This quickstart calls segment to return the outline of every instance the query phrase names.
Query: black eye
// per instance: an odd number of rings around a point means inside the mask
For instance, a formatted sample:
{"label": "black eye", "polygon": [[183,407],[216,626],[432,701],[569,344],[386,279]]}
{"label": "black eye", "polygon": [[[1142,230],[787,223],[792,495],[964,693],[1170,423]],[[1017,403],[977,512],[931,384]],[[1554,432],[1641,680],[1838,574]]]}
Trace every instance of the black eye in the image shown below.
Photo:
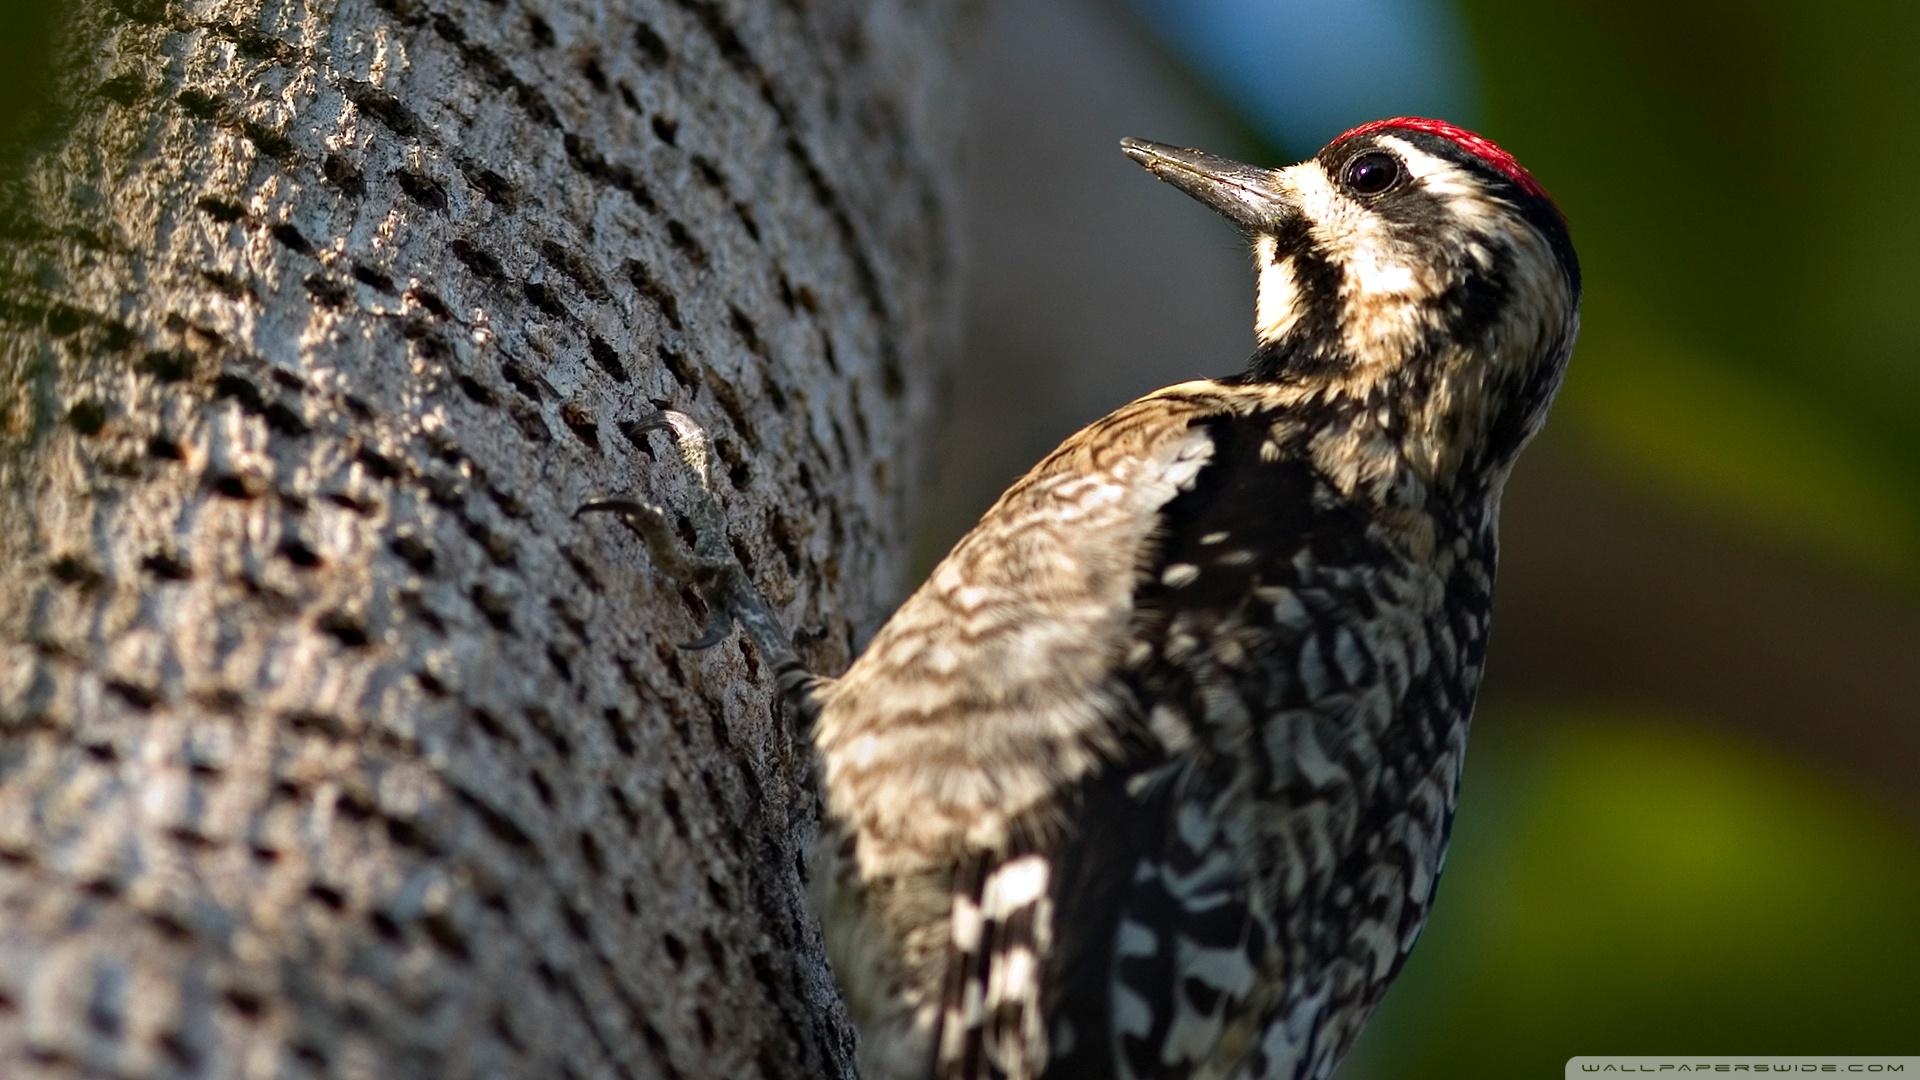
{"label": "black eye", "polygon": [[1397,157],[1385,151],[1374,150],[1360,154],[1347,164],[1344,175],[1345,185],[1355,193],[1364,196],[1378,195],[1387,191],[1399,183],[1405,174]]}

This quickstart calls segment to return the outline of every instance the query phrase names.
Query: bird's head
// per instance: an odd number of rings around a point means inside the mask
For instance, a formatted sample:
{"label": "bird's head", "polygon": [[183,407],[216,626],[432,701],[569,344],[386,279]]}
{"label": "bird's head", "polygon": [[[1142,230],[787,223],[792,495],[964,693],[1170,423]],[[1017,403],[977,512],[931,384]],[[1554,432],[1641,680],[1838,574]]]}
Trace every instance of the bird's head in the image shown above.
{"label": "bird's head", "polygon": [[1512,156],[1487,139],[1440,120],[1402,117],[1365,124],[1340,135],[1308,161],[1278,169],[1256,167],[1199,151],[1128,138],[1122,145],[1128,156],[1238,225],[1252,240],[1257,261],[1256,353],[1244,380],[1286,386],[1388,439],[1427,482],[1445,486],[1466,474],[1498,480],[1539,425],[1563,374],[1577,326],[1581,276],[1564,218],[1542,187]]}

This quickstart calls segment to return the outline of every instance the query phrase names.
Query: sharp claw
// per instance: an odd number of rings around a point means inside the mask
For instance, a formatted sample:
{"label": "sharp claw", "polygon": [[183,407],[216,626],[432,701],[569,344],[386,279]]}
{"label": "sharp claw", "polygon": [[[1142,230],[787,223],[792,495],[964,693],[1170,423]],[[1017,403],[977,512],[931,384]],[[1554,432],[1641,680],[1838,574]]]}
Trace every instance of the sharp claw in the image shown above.
{"label": "sharp claw", "polygon": [[639,420],[630,421],[623,427],[626,433],[633,436],[639,436],[658,431],[674,433],[673,425],[666,419],[664,413],[657,413],[652,416]]}
{"label": "sharp claw", "polygon": [[574,518],[593,513],[609,513],[627,515],[642,515],[658,513],[658,509],[649,504],[627,499],[608,498],[590,500],[580,505],[573,513]]}
{"label": "sharp claw", "polygon": [[[678,647],[690,651],[709,649],[728,639],[734,628],[733,614],[745,588],[759,612],[765,605],[726,548],[725,521],[709,484],[711,440],[699,424],[684,412],[658,408],[652,415],[623,426],[631,436],[663,431],[675,442],[681,460],[691,473],[691,506],[688,519],[696,535],[690,552],[677,541],[665,510],[644,501],[619,498],[594,498],[583,503],[573,512],[576,518],[593,512],[617,515],[646,542],[658,567],[704,595],[712,614],[701,637]],[[757,621],[747,621],[744,627],[760,641]]]}
{"label": "sharp claw", "polygon": [[684,438],[703,434],[703,429],[688,415],[677,410],[661,409],[644,419],[631,422],[629,429],[632,434],[643,434],[659,431],[668,433],[676,442]]}
{"label": "sharp claw", "polygon": [[704,431],[692,417],[680,411],[668,409],[660,411],[658,421],[666,426],[673,434],[677,440],[693,436],[704,436]]}

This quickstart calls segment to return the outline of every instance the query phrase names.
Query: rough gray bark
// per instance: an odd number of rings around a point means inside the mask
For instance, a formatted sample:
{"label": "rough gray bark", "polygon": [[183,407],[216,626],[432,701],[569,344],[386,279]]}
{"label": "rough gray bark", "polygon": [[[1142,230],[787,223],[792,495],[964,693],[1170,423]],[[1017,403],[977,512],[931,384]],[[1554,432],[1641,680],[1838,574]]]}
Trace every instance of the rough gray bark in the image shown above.
{"label": "rough gray bark", "polygon": [[622,430],[657,400],[686,409],[716,436],[736,549],[819,667],[834,669],[902,585],[904,496],[933,372],[948,346],[954,11],[914,0],[84,0],[63,35],[56,138],[5,184],[0,287],[0,1076],[812,1076],[847,1072],[851,1040],[800,898],[812,803],[803,745],[771,714],[764,682],[738,641],[699,655],[675,651],[701,620],[616,523],[567,517],[588,496],[629,493],[676,503],[670,470],[650,474],[648,438]]}

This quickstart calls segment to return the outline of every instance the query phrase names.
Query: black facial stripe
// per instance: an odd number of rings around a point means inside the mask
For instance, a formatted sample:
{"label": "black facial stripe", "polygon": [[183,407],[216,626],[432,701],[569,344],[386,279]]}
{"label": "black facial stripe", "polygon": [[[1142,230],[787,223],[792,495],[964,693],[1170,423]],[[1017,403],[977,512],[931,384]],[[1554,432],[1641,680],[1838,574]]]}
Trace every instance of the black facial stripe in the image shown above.
{"label": "black facial stripe", "polygon": [[1472,267],[1441,294],[1439,304],[1444,325],[1432,328],[1428,334],[1437,341],[1475,342],[1492,328],[1512,296],[1512,255],[1506,248],[1480,236],[1468,238],[1469,243],[1478,242],[1493,254],[1493,262],[1488,268]]}
{"label": "black facial stripe", "polygon": [[1275,262],[1291,260],[1291,272],[1297,289],[1296,306],[1298,319],[1288,336],[1289,342],[1284,357],[1275,351],[1270,364],[1263,364],[1260,358],[1272,350],[1263,348],[1254,363],[1267,369],[1261,377],[1270,378],[1281,370],[1327,369],[1344,363],[1340,356],[1342,343],[1339,322],[1343,275],[1328,253],[1313,238],[1309,221],[1296,217],[1285,222],[1275,234]]}
{"label": "black facial stripe", "polygon": [[[1299,292],[1300,314],[1284,345],[1276,343],[1265,346],[1252,359],[1251,378],[1269,380],[1284,373],[1300,375],[1337,370],[1351,364],[1338,328],[1341,277],[1339,271],[1322,250],[1308,245],[1292,255],[1294,276]],[[1428,327],[1419,352],[1433,357],[1451,343],[1476,341],[1491,329],[1512,294],[1511,255],[1504,248],[1477,237],[1495,255],[1492,265],[1484,269],[1477,267],[1454,283],[1437,300],[1441,322]],[[1411,371],[1430,366],[1416,361],[1404,366]],[[1288,258],[1284,251],[1276,253],[1276,259]]]}

